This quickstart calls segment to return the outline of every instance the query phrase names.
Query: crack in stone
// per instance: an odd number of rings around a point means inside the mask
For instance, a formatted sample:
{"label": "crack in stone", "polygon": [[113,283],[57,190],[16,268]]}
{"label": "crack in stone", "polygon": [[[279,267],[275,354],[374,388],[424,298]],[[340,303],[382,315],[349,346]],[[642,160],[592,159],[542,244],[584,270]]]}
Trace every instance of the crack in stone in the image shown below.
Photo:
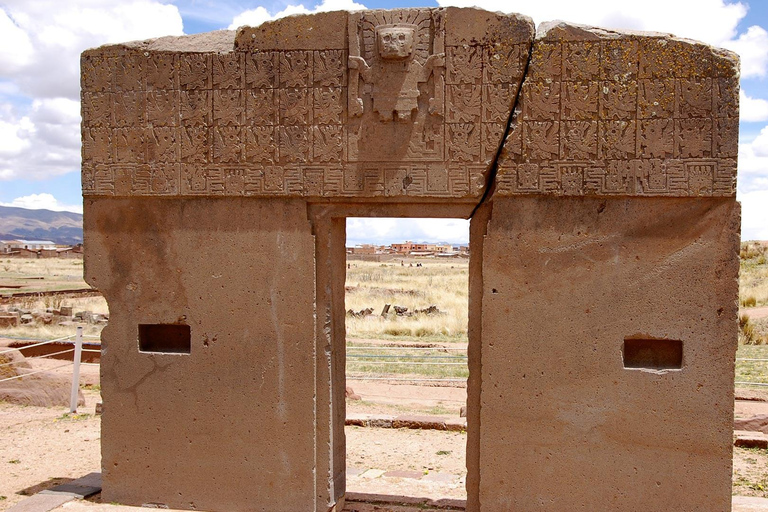
{"label": "crack in stone", "polygon": [[495,185],[498,168],[498,164],[507,139],[514,124],[516,128],[517,115],[516,114],[524,85],[527,78],[536,39],[535,34],[529,48],[529,52],[522,75],[518,89],[515,96],[501,141],[492,161],[489,168],[483,195],[472,211],[469,217],[471,219],[482,205],[490,200],[495,189]]}

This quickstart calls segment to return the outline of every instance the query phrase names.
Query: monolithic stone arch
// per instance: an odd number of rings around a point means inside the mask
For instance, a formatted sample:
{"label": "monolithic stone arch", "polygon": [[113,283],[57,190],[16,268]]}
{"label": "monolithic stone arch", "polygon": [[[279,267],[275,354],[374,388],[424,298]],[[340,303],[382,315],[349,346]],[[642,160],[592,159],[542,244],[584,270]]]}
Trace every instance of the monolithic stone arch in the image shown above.
{"label": "monolithic stone arch", "polygon": [[108,299],[112,319],[102,335],[102,466],[105,500],[131,504],[158,503],[182,509],[320,511],[341,510],[345,496],[344,397],[344,219],[349,216],[471,217],[467,510],[729,510],[739,226],[735,189],[738,118],[738,59],[732,53],[662,34],[618,32],[553,22],[535,29],[531,19],[473,9],[425,8],[296,16],[238,30],[113,45],[86,51],[82,57],[83,161],[87,280]]}

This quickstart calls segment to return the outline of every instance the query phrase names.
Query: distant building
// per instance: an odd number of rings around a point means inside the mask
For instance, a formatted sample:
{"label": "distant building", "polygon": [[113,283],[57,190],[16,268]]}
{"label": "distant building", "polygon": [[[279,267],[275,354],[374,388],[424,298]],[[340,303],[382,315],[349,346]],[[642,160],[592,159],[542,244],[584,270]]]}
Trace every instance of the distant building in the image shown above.
{"label": "distant building", "polygon": [[376,248],[374,245],[366,244],[359,245],[355,245],[354,247],[347,248],[347,254],[357,254],[355,255],[364,254],[376,254]]}
{"label": "distant building", "polygon": [[413,252],[430,252],[429,246],[433,244],[421,243],[415,243],[411,241],[407,241],[401,244],[392,244],[391,246],[394,252],[401,254],[409,254]]}
{"label": "distant building", "polygon": [[13,251],[16,243],[17,244],[20,242],[17,240],[0,240],[0,254],[7,254]]}
{"label": "distant building", "polygon": [[10,250],[5,252],[10,252],[19,249],[24,249],[32,251],[47,250],[56,250],[56,246],[54,242],[41,240],[30,240],[16,239],[18,240],[5,241],[1,243],[8,245]]}

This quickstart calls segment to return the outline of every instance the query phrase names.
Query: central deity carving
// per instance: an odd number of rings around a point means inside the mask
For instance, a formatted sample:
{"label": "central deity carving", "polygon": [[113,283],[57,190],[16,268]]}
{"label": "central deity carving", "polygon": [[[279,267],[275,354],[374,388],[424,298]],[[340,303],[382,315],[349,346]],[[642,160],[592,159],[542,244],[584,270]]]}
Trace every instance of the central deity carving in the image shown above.
{"label": "central deity carving", "polygon": [[[410,120],[413,111],[418,109],[419,84],[427,82],[435,67],[443,68],[445,64],[444,53],[430,55],[423,64],[414,57],[414,41],[418,26],[409,24],[378,25],[375,29],[376,52],[379,58],[369,65],[363,57],[356,55],[349,55],[349,68],[357,72],[364,82],[372,85],[373,109],[379,114],[380,121]],[[358,94],[353,94],[350,111],[354,117],[363,114],[363,101]],[[442,113],[442,105],[437,105],[434,98],[430,98],[430,114]]]}
{"label": "central deity carving", "polygon": [[[348,113],[350,121],[349,140],[349,155],[351,162],[362,159],[382,161],[406,158],[418,160],[442,160],[444,156],[444,133],[445,55],[442,13],[419,9],[403,10],[397,15],[384,11],[371,11],[350,14],[348,64],[349,70]],[[380,148],[380,142],[383,138],[396,142],[388,148]]]}

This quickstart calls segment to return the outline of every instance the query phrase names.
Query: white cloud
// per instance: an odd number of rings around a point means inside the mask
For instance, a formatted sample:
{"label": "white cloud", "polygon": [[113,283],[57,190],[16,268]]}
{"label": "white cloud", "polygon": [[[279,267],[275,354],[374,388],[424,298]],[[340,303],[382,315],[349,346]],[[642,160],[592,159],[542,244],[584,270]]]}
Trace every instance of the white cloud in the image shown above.
{"label": "white cloud", "polygon": [[738,199],[741,201],[742,209],[742,231],[741,236],[742,240],[768,240],[768,190],[762,189],[740,194]]}
{"label": "white cloud", "polygon": [[749,96],[742,89],[740,92],[740,120],[748,122],[757,122],[768,121],[768,100],[757,98],[753,98]]}
{"label": "white cloud", "polygon": [[266,21],[267,21],[273,18],[263,6],[258,6],[257,8],[245,11],[235,16],[228,28],[230,30],[234,30],[241,26],[257,26]]}
{"label": "white cloud", "polygon": [[768,126],[766,126],[755,139],[748,143],[739,144],[738,183],[737,199],[742,202],[742,240],[768,240]]}
{"label": "white cloud", "polygon": [[177,7],[153,0],[129,0],[119,3],[112,0],[7,0],[0,5],[0,91],[17,100],[19,96],[26,96],[30,101],[12,104],[8,100],[0,105],[0,180],[25,179],[39,180],[77,170],[80,166],[80,85],[79,54],[86,49],[104,44],[168,35],[182,35],[182,21]]}
{"label": "white cloud", "polygon": [[9,203],[0,203],[0,206],[18,207],[28,209],[45,209],[55,211],[68,211],[78,213],[82,213],[83,209],[82,205],[67,205],[60,202],[52,195],[47,193],[33,194],[16,198]]}
{"label": "white cloud", "polygon": [[743,78],[754,77],[764,77],[768,72],[768,32],[763,28],[759,26],[750,26],[746,33],[741,34],[737,39],[724,42],[723,46],[739,54],[741,58],[741,74]]}
{"label": "white cloud", "polygon": [[13,110],[8,108],[0,109],[0,172],[0,180],[23,179],[40,180],[78,170],[80,163],[80,102],[65,98],[35,99],[23,116],[17,116]]}
{"label": "white cloud", "polygon": [[[136,0],[119,3],[109,0],[76,0],[72,1],[46,0],[24,1],[13,0],[0,5],[0,35],[0,48],[7,48],[0,51],[0,71],[6,79],[10,78],[19,85],[21,90],[33,97],[67,97],[74,100],[79,99],[79,55],[83,50],[103,44],[168,35],[182,35],[182,21],[177,7],[150,0]],[[9,29],[6,35],[4,29]]]}
{"label": "white cloud", "polygon": [[11,123],[0,120],[0,163],[6,158],[17,156],[30,147],[31,144],[24,132],[26,131],[21,122],[17,123]]}
{"label": "white cloud", "polygon": [[433,242],[446,242],[454,244],[468,244],[469,230],[469,221],[464,219],[426,218],[347,218],[347,245],[353,245],[363,243],[387,244],[409,240],[416,242],[426,241]]}
{"label": "white cloud", "polygon": [[761,130],[761,133],[750,142],[739,144],[739,173],[755,175],[763,174],[768,179],[768,125]]}
{"label": "white cloud", "polygon": [[33,51],[31,42],[26,32],[18,26],[4,10],[0,9],[0,73],[14,72],[22,68],[30,62]]}
{"label": "white cloud", "polygon": [[254,9],[245,11],[235,16],[228,29],[233,30],[241,26],[257,26],[266,21],[297,14],[307,14],[340,10],[361,10],[367,8],[362,4],[357,3],[353,0],[322,0],[324,1],[312,9],[308,9],[302,4],[295,5],[293,4],[289,5],[283,10],[272,16],[263,6],[259,6]]}

